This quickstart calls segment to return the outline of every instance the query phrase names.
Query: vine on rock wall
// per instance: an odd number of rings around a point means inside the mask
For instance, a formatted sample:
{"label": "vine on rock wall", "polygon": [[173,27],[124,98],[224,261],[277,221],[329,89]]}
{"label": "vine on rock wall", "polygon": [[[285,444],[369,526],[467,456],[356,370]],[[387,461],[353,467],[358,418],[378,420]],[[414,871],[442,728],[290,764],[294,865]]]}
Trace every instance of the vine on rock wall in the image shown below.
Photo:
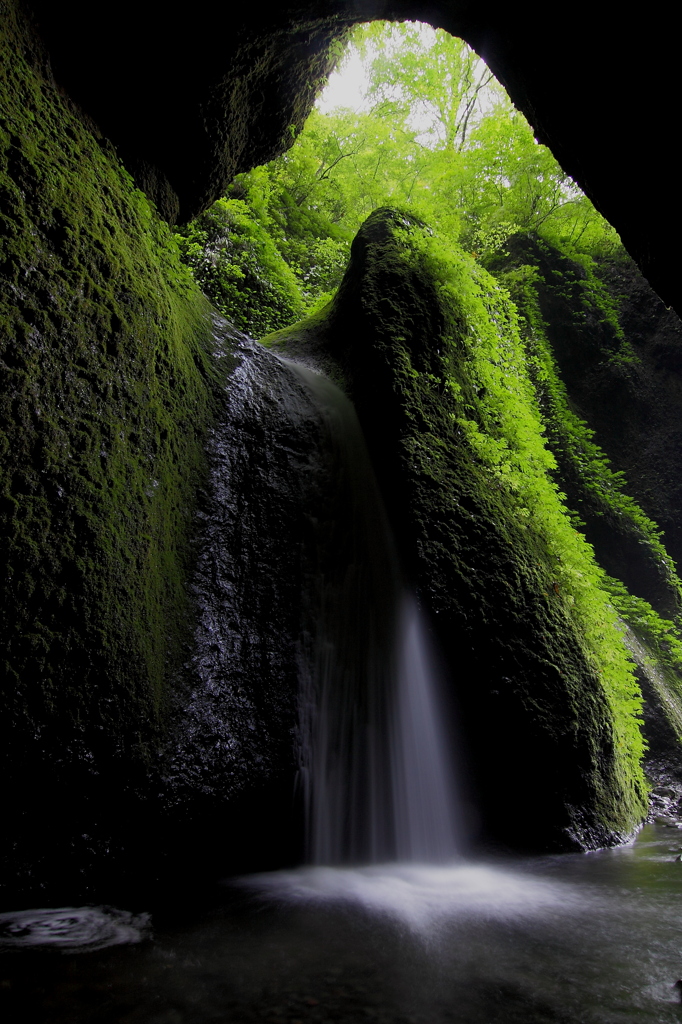
{"label": "vine on rock wall", "polygon": [[[597,555],[611,575],[605,575],[604,584],[624,621],[641,636],[664,664],[676,674],[682,673],[682,640],[679,621],[682,586],[673,561],[665,548],[662,531],[627,492],[628,484],[624,472],[614,470],[608,457],[595,441],[595,432],[575,413],[557,365],[539,304],[538,287],[547,287],[534,263],[497,259],[497,278],[508,288],[521,314],[521,328],[527,348],[529,369],[537,394],[548,443],[558,462],[553,475],[568,494],[567,498],[575,526],[589,535],[596,521],[595,539]],[[574,308],[580,311],[594,304],[603,313],[603,322],[612,326],[616,346],[611,357],[615,360],[636,360],[619,323],[612,300],[590,266],[586,274],[575,282],[584,296],[572,296]],[[653,594],[658,610],[638,591],[638,584]],[[622,537],[614,556],[603,542]],[[526,256],[541,244],[537,240],[520,248]],[[628,571],[633,563],[641,568],[636,575]],[[553,285],[566,287],[565,280]],[[607,530],[597,528],[604,523]]]}
{"label": "vine on rock wall", "polygon": [[492,485],[502,491],[518,526],[533,538],[545,577],[542,594],[550,600],[560,600],[582,636],[588,656],[598,673],[614,712],[619,746],[636,778],[643,747],[637,719],[642,705],[630,660],[622,642],[622,629],[610,595],[607,579],[594,557],[593,549],[575,528],[553,475],[557,463],[548,445],[532,377],[529,356],[520,331],[517,308],[482,268],[451,244],[413,230],[412,244],[437,284],[451,336],[464,335],[468,355],[459,362],[460,373],[446,377],[446,384],[458,400],[459,412],[453,418]]}

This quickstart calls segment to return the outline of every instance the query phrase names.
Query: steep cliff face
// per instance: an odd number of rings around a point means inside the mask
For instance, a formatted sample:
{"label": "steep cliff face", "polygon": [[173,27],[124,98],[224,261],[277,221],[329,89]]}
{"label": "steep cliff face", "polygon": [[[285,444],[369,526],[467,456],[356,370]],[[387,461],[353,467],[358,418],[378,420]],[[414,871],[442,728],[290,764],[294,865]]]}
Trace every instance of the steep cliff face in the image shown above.
{"label": "steep cliff face", "polygon": [[681,339],[679,319],[661,303],[632,262],[624,254],[610,262],[576,261],[539,238],[518,234],[491,262],[491,268],[510,292],[525,320],[524,332],[551,447],[558,461],[557,478],[605,570],[671,620],[680,612],[680,584],[674,568],[681,555],[680,540],[677,426],[682,407],[679,376],[673,358]]}
{"label": "steep cliff face", "polygon": [[87,858],[97,820],[134,816],[136,788],[144,781],[153,752],[167,675],[180,658],[187,606],[185,582],[188,530],[197,487],[204,474],[204,436],[213,414],[214,371],[210,370],[208,306],[177,259],[170,234],[119,162],[110,145],[75,114],[53,81],[46,60],[24,27],[5,8],[2,26],[2,111],[0,127],[2,226],[0,454],[1,470],[2,744],[6,854],[11,877],[21,866],[36,871],[36,859]]}
{"label": "steep cliff face", "polygon": [[[346,386],[356,403],[409,577],[430,613],[453,678],[476,791],[487,831],[514,843],[539,848],[593,847],[610,842],[633,827],[643,807],[644,791],[635,753],[615,723],[612,698],[589,649],[579,591],[570,593],[572,570],[562,562],[557,536],[542,517],[550,506],[561,516],[555,491],[546,491],[544,511],[530,492],[521,498],[510,467],[517,457],[529,482],[546,480],[541,454],[508,431],[508,413],[499,404],[500,388],[511,387],[518,401],[513,415],[532,418],[532,391],[524,392],[509,313],[489,278],[477,276],[472,260],[449,272],[431,258],[424,229],[389,211],[378,211],[366,222],[354,243],[350,267],[333,305],[312,320],[271,337],[270,342],[295,357],[314,361]],[[602,629],[615,630],[602,596]],[[527,814],[528,794],[541,811],[535,820]],[[493,372],[487,383],[480,375],[484,364]],[[539,439],[539,421],[527,428]],[[586,561],[575,577],[589,574]],[[486,350],[486,330],[495,338]],[[614,631],[614,653],[621,641]]]}
{"label": "steep cliff face", "polygon": [[[495,269],[509,285],[530,322],[534,317],[515,276],[504,278],[504,269],[525,266],[534,272],[532,286],[543,331],[547,336],[572,408],[595,431],[595,439],[611,461],[614,469],[624,474],[626,490],[664,532],[665,546],[675,562],[682,565],[682,483],[680,416],[682,409],[682,324],[674,312],[666,307],[627,257],[593,264],[589,270],[540,239],[517,236],[508,244],[509,256],[496,260]],[[675,615],[675,600],[664,596],[665,573],[654,565],[644,566],[644,551],[637,552],[634,535],[628,551],[614,551],[611,561],[631,568],[633,589]],[[598,509],[588,510],[589,495],[583,494],[581,503],[585,515],[592,515],[591,529],[598,547],[617,544],[618,523],[611,515],[604,537],[599,537]]]}
{"label": "steep cliff face", "polygon": [[676,566],[680,558],[680,517],[678,424],[682,410],[678,356],[682,330],[678,316],[664,306],[626,255],[600,261],[573,259],[537,237],[518,234],[492,262],[493,270],[511,292],[525,320],[523,329],[550,446],[557,457],[556,476],[601,565],[619,582],[612,586],[614,601],[634,634],[629,645],[635,657],[645,699],[646,771],[653,780],[667,780],[679,772],[679,723],[682,707],[679,648],[680,582]]}
{"label": "steep cliff face", "polygon": [[624,362],[617,377],[607,373],[592,373],[576,389],[576,399],[593,424],[603,446],[618,467],[626,474],[632,493],[663,530],[666,546],[677,564],[682,566],[682,423],[682,323],[674,311],[666,307],[630,261],[598,267],[602,281],[613,298],[622,330],[631,348],[632,357]]}
{"label": "steep cliff face", "polygon": [[[213,320],[216,343],[231,363],[221,396],[221,409],[207,442],[209,474],[195,525],[195,563],[189,584],[196,616],[188,657],[171,683],[166,733],[158,765],[158,812],[171,847],[177,848],[190,835],[187,853],[223,871],[274,867],[303,856],[303,834],[300,787],[294,784],[300,758],[297,742],[301,680],[307,670],[306,650],[323,613],[322,585],[328,574],[330,536],[346,544],[343,497],[333,469],[333,446],[319,411],[299,376],[279,357],[217,317]],[[345,560],[340,573],[350,571]]]}

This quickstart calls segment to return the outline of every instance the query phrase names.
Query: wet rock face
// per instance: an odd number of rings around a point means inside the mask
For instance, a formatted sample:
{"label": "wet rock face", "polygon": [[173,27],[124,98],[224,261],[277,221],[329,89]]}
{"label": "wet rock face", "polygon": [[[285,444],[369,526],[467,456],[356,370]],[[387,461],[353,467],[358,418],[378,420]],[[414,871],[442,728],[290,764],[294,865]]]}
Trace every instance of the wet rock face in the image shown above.
{"label": "wet rock face", "polygon": [[[348,25],[377,18],[425,20],[465,38],[488,62],[547,145],[617,229],[650,282],[668,302],[682,310],[675,239],[680,236],[679,213],[672,199],[677,191],[676,139],[670,129],[677,108],[676,35],[665,31],[659,13],[640,11],[636,20],[615,17],[611,3],[601,0],[584,15],[565,18],[559,34],[538,0],[519,7],[496,1],[482,5],[463,0],[392,0],[386,4],[370,0],[293,0],[275,7],[220,5],[201,0],[177,20],[157,8],[124,0],[112,7],[72,0],[56,5],[48,0],[28,0],[41,35],[46,43],[59,81],[117,145],[130,169],[167,218],[191,219],[220,195],[231,175],[282,153],[304,120],[316,90],[330,69],[329,46],[341,40]],[[656,66],[657,75],[645,76],[634,69]],[[661,195],[672,197],[662,217]]]}
{"label": "wet rock face", "polygon": [[[216,317],[216,341],[236,364],[225,385],[222,412],[208,441],[209,479],[196,523],[196,566],[190,585],[196,618],[190,656],[180,672],[170,702],[165,749],[160,766],[163,812],[175,820],[193,820],[201,830],[212,816],[223,818],[226,862],[277,863],[286,858],[287,835],[292,839],[291,856],[301,838],[294,803],[294,778],[297,767],[296,737],[301,646],[307,611],[304,593],[315,555],[315,524],[320,517],[325,465],[320,419],[300,379],[279,358]],[[237,826],[240,802],[249,802],[248,821]],[[250,827],[258,837],[259,851],[243,832]]]}
{"label": "wet rock face", "polygon": [[[9,839],[22,837],[4,857],[4,886],[28,899],[36,884],[60,892],[154,884],[180,872],[190,877],[200,861],[204,872],[224,873],[276,867],[302,858],[303,826],[298,788],[300,679],[320,612],[320,581],[326,577],[330,550],[336,571],[345,574],[344,552],[339,563],[335,545],[321,543],[331,528],[337,541],[345,526],[336,520],[338,494],[328,436],[318,408],[301,378],[284,361],[216,316],[214,320],[214,356],[227,365],[217,399],[218,412],[206,444],[207,472],[191,523],[193,569],[187,580],[185,657],[165,682],[160,725],[152,739],[153,755],[143,764],[120,755],[110,764],[97,749],[63,747],[51,785],[45,787],[54,745],[40,741],[27,749],[17,785],[17,807],[6,821]],[[137,726],[133,710],[119,719],[118,731],[131,736]],[[49,849],[45,844],[45,829],[52,835]]]}

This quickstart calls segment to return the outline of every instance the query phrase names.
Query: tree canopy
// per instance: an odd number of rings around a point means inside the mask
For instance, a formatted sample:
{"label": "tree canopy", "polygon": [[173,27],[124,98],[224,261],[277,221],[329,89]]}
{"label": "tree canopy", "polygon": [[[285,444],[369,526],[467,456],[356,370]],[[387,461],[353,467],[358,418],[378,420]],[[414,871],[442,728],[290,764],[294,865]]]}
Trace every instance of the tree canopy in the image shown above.
{"label": "tree canopy", "polygon": [[[617,234],[559,166],[549,150],[535,140],[531,127],[481,60],[463,41],[418,23],[376,23],[356,28],[342,65],[359,58],[366,78],[360,109],[338,108],[323,113],[319,103],[289,151],[268,165],[239,176],[222,203],[183,231],[181,242],[185,256],[211,298],[229,314],[238,296],[251,302],[256,319],[250,328],[261,335],[321,305],[340,282],[352,237],[372,210],[385,205],[404,207],[484,263],[503,250],[507,238],[520,232],[533,233],[583,259],[615,253],[620,245]],[[268,293],[274,304],[273,316],[256,310]],[[242,303],[241,326],[251,325]],[[270,296],[266,282],[275,281],[275,292]]]}

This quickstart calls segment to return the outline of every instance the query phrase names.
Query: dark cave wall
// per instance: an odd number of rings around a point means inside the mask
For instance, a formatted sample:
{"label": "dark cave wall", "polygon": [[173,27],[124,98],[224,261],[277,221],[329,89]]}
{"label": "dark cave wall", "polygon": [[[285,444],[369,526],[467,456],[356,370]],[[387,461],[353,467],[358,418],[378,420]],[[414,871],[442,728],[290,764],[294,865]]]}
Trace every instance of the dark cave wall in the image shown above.
{"label": "dark cave wall", "polygon": [[177,259],[170,234],[119,162],[109,143],[77,117],[51,78],[45,56],[9,6],[3,4],[0,137],[1,252],[0,317],[0,572],[2,715],[3,832],[10,873],[44,855],[58,861],[65,830],[78,833],[87,848],[97,815],[133,813],[135,789],[153,761],[166,679],[181,656],[187,616],[186,575],[188,529],[197,489],[205,474],[204,439],[214,408],[214,372],[210,367],[208,306]]}
{"label": "dark cave wall", "polygon": [[128,168],[168,221],[190,221],[222,195],[235,174],[262,163],[286,149],[309,114],[317,92],[330,73],[347,28],[336,16],[306,14],[292,21],[286,8],[271,8],[266,19],[258,8],[210,5],[196,17],[171,18],[152,3],[133,4],[125,1],[114,8],[92,10],[92,5],[76,3],[57,9],[50,3],[29,4],[36,30],[46,42],[56,79],[114,142]]}

